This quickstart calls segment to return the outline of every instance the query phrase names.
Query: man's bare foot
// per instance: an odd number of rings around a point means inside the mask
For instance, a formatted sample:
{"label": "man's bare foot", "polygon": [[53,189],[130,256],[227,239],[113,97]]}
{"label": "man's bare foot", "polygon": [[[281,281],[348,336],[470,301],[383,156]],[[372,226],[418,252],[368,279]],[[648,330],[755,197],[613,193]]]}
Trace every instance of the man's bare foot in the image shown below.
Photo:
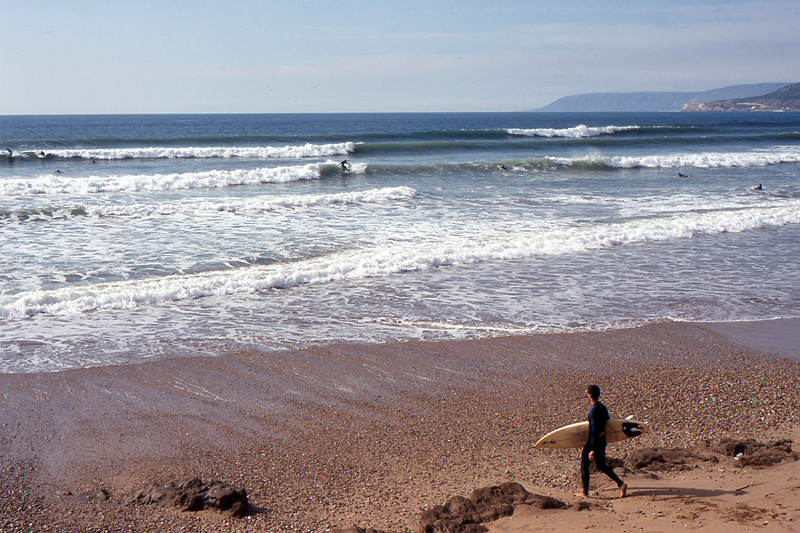
{"label": "man's bare foot", "polygon": [[579,493],[575,493],[575,497],[576,496],[580,498],[585,499],[589,498],[589,495],[581,492],[577,492]]}
{"label": "man's bare foot", "polygon": [[624,498],[626,496],[627,492],[627,484],[623,484],[620,488],[620,498]]}

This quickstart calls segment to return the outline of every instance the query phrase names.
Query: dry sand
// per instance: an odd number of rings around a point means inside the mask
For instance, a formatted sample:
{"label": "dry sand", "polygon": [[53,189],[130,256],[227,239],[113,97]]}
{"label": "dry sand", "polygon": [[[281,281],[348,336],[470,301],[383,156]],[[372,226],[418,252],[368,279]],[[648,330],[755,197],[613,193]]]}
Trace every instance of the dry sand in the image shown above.
{"label": "dry sand", "polygon": [[[278,354],[252,352],[45,374],[0,375],[0,531],[143,532],[148,531],[321,531],[355,525],[396,532],[416,529],[420,510],[481,487],[514,480],[536,493],[550,494],[572,504],[577,486],[578,450],[537,451],[531,446],[541,435],[558,426],[584,419],[588,408],[584,393],[586,383],[598,382],[611,414],[649,421],[654,432],[609,448],[609,455],[623,459],[646,445],[696,448],[721,437],[796,437],[800,407],[800,361],[763,354],[751,338],[745,347],[707,326],[669,323],[621,331],[507,337],[474,341],[431,343],[412,342],[378,346],[338,345]],[[488,524],[496,532],[606,528],[620,531],[725,530],[754,529],[800,531],[800,474],[796,460],[765,469],[737,468],[731,459],[716,465],[663,473],[653,480],[640,473],[626,473],[630,497],[613,500],[613,484],[602,478],[588,510],[538,511],[519,507],[514,516]],[[253,513],[242,519],[227,519],[214,512],[184,513],[160,507],[130,505],[132,494],[145,485],[193,478],[221,481],[247,490]],[[790,321],[784,336],[798,333]]]}
{"label": "dry sand", "polygon": [[[621,532],[653,532],[696,531],[729,533],[747,531],[800,531],[800,462],[792,460],[767,468],[741,468],[735,459],[720,457],[720,463],[698,463],[690,465],[689,470],[662,472],[654,475],[644,472],[625,472],[623,479],[630,487],[627,498],[619,499],[617,485],[600,475],[598,488],[589,500],[591,506],[582,510],[539,510],[526,506],[516,507],[514,515],[486,524],[490,533],[554,532],[560,531],[601,530]],[[568,502],[576,502],[571,492],[544,486],[526,486],[529,491],[550,495]],[[800,431],[795,431],[789,437],[798,442]]]}

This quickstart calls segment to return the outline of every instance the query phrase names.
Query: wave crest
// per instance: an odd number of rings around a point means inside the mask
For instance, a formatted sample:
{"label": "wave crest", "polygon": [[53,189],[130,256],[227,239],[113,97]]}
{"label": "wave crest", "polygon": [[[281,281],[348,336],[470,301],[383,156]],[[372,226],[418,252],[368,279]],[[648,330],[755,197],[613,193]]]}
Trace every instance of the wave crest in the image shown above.
{"label": "wave crest", "polygon": [[577,126],[569,128],[537,128],[529,129],[511,128],[506,130],[508,134],[515,135],[532,137],[563,138],[588,138],[597,136],[614,134],[620,132],[640,129],[640,127],[635,125],[631,126],[616,126],[590,127],[582,124]]}
{"label": "wave crest", "polygon": [[694,167],[701,168],[749,167],[757,167],[773,165],[784,163],[795,163],[800,162],[800,153],[796,151],[787,151],[769,152],[709,153],[649,156],[631,157],[613,157],[608,160],[609,166],[620,168],[632,168],[636,167],[661,168]]}
{"label": "wave crest", "polygon": [[110,176],[93,176],[85,178],[76,178],[60,175],[48,175],[30,179],[18,179],[0,180],[0,196],[17,196],[108,193],[175,190],[206,188],[218,188],[245,185],[254,185],[270,183],[284,183],[305,180],[319,179],[324,165],[317,163],[297,166],[283,166],[257,169],[215,170],[204,172]]}
{"label": "wave crest", "polygon": [[355,144],[351,142],[344,143],[292,145],[280,147],[271,146],[253,147],[160,147],[89,149],[70,149],[48,150],[47,157],[73,158],[101,160],[140,159],[215,158],[291,158],[298,159],[302,158],[327,157],[352,153],[355,149]]}

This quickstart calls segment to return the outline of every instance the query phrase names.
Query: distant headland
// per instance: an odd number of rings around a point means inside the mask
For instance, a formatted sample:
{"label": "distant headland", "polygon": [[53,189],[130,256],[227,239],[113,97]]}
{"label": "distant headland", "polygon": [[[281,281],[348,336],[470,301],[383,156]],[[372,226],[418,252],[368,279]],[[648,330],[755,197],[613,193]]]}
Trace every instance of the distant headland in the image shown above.
{"label": "distant headland", "polygon": [[[660,111],[705,110],[707,109],[686,109],[687,104],[698,104],[707,105],[711,103],[717,104],[722,102],[743,100],[754,101],[755,97],[766,98],[785,88],[795,87],[794,106],[793,110],[797,110],[797,88],[800,84],[791,84],[787,82],[736,85],[700,92],[634,92],[612,93],[589,93],[563,97],[542,108],[534,110],[540,112],[575,112]],[[760,108],[765,111],[774,109]]]}
{"label": "distant headland", "polygon": [[765,95],[731,99],[684,104],[683,111],[800,111],[800,82],[782,87]]}

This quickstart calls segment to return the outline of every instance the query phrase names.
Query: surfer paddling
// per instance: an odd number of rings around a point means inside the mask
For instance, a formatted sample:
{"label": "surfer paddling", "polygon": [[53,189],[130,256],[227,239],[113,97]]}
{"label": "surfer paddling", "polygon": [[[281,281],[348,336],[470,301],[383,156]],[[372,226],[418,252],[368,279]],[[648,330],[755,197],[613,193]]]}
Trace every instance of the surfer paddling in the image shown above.
{"label": "surfer paddling", "polygon": [[606,425],[611,416],[603,403],[599,401],[600,391],[598,385],[588,385],[587,394],[591,402],[588,418],[589,422],[589,436],[587,442],[582,451],[581,464],[582,492],[575,494],[580,498],[589,498],[589,485],[590,477],[589,468],[592,461],[594,461],[598,470],[604,473],[616,483],[620,489],[620,497],[625,498],[627,491],[627,486],[606,463],[605,452],[607,441],[605,433]]}

